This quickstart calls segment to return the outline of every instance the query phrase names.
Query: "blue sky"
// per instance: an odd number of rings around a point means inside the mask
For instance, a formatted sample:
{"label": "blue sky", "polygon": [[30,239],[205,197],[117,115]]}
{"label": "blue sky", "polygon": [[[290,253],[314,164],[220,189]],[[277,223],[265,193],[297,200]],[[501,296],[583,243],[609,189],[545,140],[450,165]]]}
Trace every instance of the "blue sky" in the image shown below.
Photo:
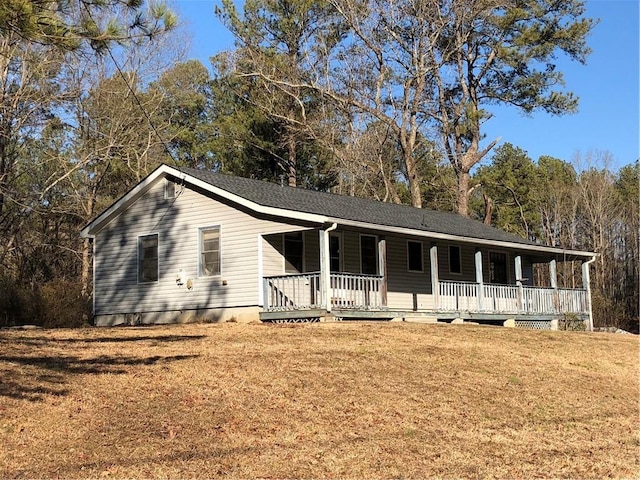
{"label": "blue sky", "polygon": [[[571,115],[554,116],[539,112],[527,117],[512,108],[491,108],[495,116],[483,126],[488,141],[501,136],[501,143],[509,142],[527,151],[530,157],[536,161],[541,155],[548,155],[572,162],[577,155],[586,156],[588,152],[609,152],[613,160],[609,168],[616,169],[633,162],[640,157],[640,99],[639,30],[640,16],[638,0],[590,0],[586,2],[588,16],[601,19],[587,41],[592,50],[585,66],[560,56],[557,60],[558,69],[565,74],[566,87],[580,98],[579,112]],[[171,3],[192,36],[189,58],[199,58],[208,67],[210,57],[220,51],[233,48],[233,38],[213,14],[217,0],[175,0]]]}

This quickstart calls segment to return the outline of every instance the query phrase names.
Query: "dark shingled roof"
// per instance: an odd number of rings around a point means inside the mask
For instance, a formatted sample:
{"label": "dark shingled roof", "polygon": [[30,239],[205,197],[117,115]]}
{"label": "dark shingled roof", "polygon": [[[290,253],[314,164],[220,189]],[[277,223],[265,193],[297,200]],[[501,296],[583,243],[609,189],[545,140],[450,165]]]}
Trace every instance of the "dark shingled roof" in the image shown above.
{"label": "dark shingled roof", "polygon": [[437,233],[473,238],[531,245],[536,245],[525,239],[479,222],[453,213],[442,212],[354,197],[283,186],[263,181],[232,176],[188,168],[180,168],[183,172],[200,180],[250,201],[263,206],[326,216],[331,218],[361,222],[379,226],[399,227]]}

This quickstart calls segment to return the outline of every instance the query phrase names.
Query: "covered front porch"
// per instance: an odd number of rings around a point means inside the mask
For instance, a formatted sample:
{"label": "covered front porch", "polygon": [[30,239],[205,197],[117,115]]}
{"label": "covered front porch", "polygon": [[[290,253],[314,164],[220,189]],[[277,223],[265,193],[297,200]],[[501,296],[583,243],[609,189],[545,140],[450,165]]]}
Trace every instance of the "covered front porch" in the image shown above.
{"label": "covered front porch", "polygon": [[[456,314],[464,315],[464,313],[511,314],[518,316],[532,315],[537,317],[556,316],[570,314],[585,316],[589,313],[586,289],[551,288],[484,284],[469,282],[439,281],[431,313]],[[327,300],[320,286],[321,271],[302,274],[264,277],[265,312],[271,312],[336,311],[361,312],[366,317],[389,317],[390,310],[387,304],[383,288],[384,277],[377,275],[362,275],[343,273],[330,273],[330,286],[328,299],[330,308],[326,309]],[[375,316],[373,312],[381,312]]]}
{"label": "covered front porch", "polygon": [[[335,261],[329,238],[329,230],[320,230],[318,237],[319,271],[262,276],[263,319],[335,317],[340,318],[384,319],[402,317],[427,317],[439,319],[508,320],[550,320],[568,316],[585,320],[586,328],[590,328],[589,274],[587,262],[582,263],[582,284],[576,288],[567,288],[558,284],[556,256],[535,252],[535,259],[546,268],[547,286],[532,285],[533,269],[531,257],[525,252],[511,251],[505,255],[512,263],[506,266],[499,264],[500,256],[481,246],[466,245],[458,250],[440,242],[430,241],[430,247],[424,251],[424,278],[430,286],[425,290],[397,288],[401,279],[412,278],[411,267],[406,267],[410,272],[398,271],[397,263],[404,261],[409,266],[412,247],[401,252],[392,250],[405,242],[418,243],[414,240],[377,236],[376,273],[361,273],[333,271],[343,263]],[[349,253],[345,245],[340,244],[341,253]],[[493,279],[510,280],[510,283],[497,283]],[[459,258],[455,260],[448,258],[457,252]],[[454,274],[465,279],[451,279]],[[438,266],[445,260],[449,266]],[[502,268],[508,273],[499,273]]]}

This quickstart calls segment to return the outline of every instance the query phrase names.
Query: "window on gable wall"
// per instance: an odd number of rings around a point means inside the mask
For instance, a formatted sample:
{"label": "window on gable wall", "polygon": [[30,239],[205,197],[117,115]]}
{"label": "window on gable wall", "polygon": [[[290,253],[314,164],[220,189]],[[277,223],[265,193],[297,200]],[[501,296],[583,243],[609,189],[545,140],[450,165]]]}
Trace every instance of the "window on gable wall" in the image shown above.
{"label": "window on gable wall", "polygon": [[200,259],[199,272],[200,276],[216,276],[221,274],[220,226],[200,228]]}
{"label": "window on gable wall", "polygon": [[413,241],[409,240],[407,243],[407,265],[408,271],[415,272],[423,272],[423,253],[422,248],[423,244],[419,241]]}
{"label": "window on gable wall", "polygon": [[175,182],[169,179],[165,179],[165,187],[164,198],[167,199],[171,199],[175,198],[176,194],[176,186]]}
{"label": "window on gable wall", "polygon": [[143,283],[158,282],[158,277],[159,258],[158,251],[158,234],[150,234],[152,235],[138,236],[138,283]]}

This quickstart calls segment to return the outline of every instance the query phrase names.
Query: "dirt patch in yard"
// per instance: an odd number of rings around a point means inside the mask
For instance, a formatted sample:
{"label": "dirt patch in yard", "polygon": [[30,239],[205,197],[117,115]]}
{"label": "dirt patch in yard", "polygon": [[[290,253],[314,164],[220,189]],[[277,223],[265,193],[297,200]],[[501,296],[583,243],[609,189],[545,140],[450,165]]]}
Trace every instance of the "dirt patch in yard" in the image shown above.
{"label": "dirt patch in yard", "polygon": [[74,330],[0,331],[0,478],[106,477],[111,478],[352,478],[431,477],[464,478],[635,478],[640,477],[638,416],[639,386],[638,336],[597,333],[541,332],[470,326],[371,323],[339,323],[283,326],[233,324]]}

